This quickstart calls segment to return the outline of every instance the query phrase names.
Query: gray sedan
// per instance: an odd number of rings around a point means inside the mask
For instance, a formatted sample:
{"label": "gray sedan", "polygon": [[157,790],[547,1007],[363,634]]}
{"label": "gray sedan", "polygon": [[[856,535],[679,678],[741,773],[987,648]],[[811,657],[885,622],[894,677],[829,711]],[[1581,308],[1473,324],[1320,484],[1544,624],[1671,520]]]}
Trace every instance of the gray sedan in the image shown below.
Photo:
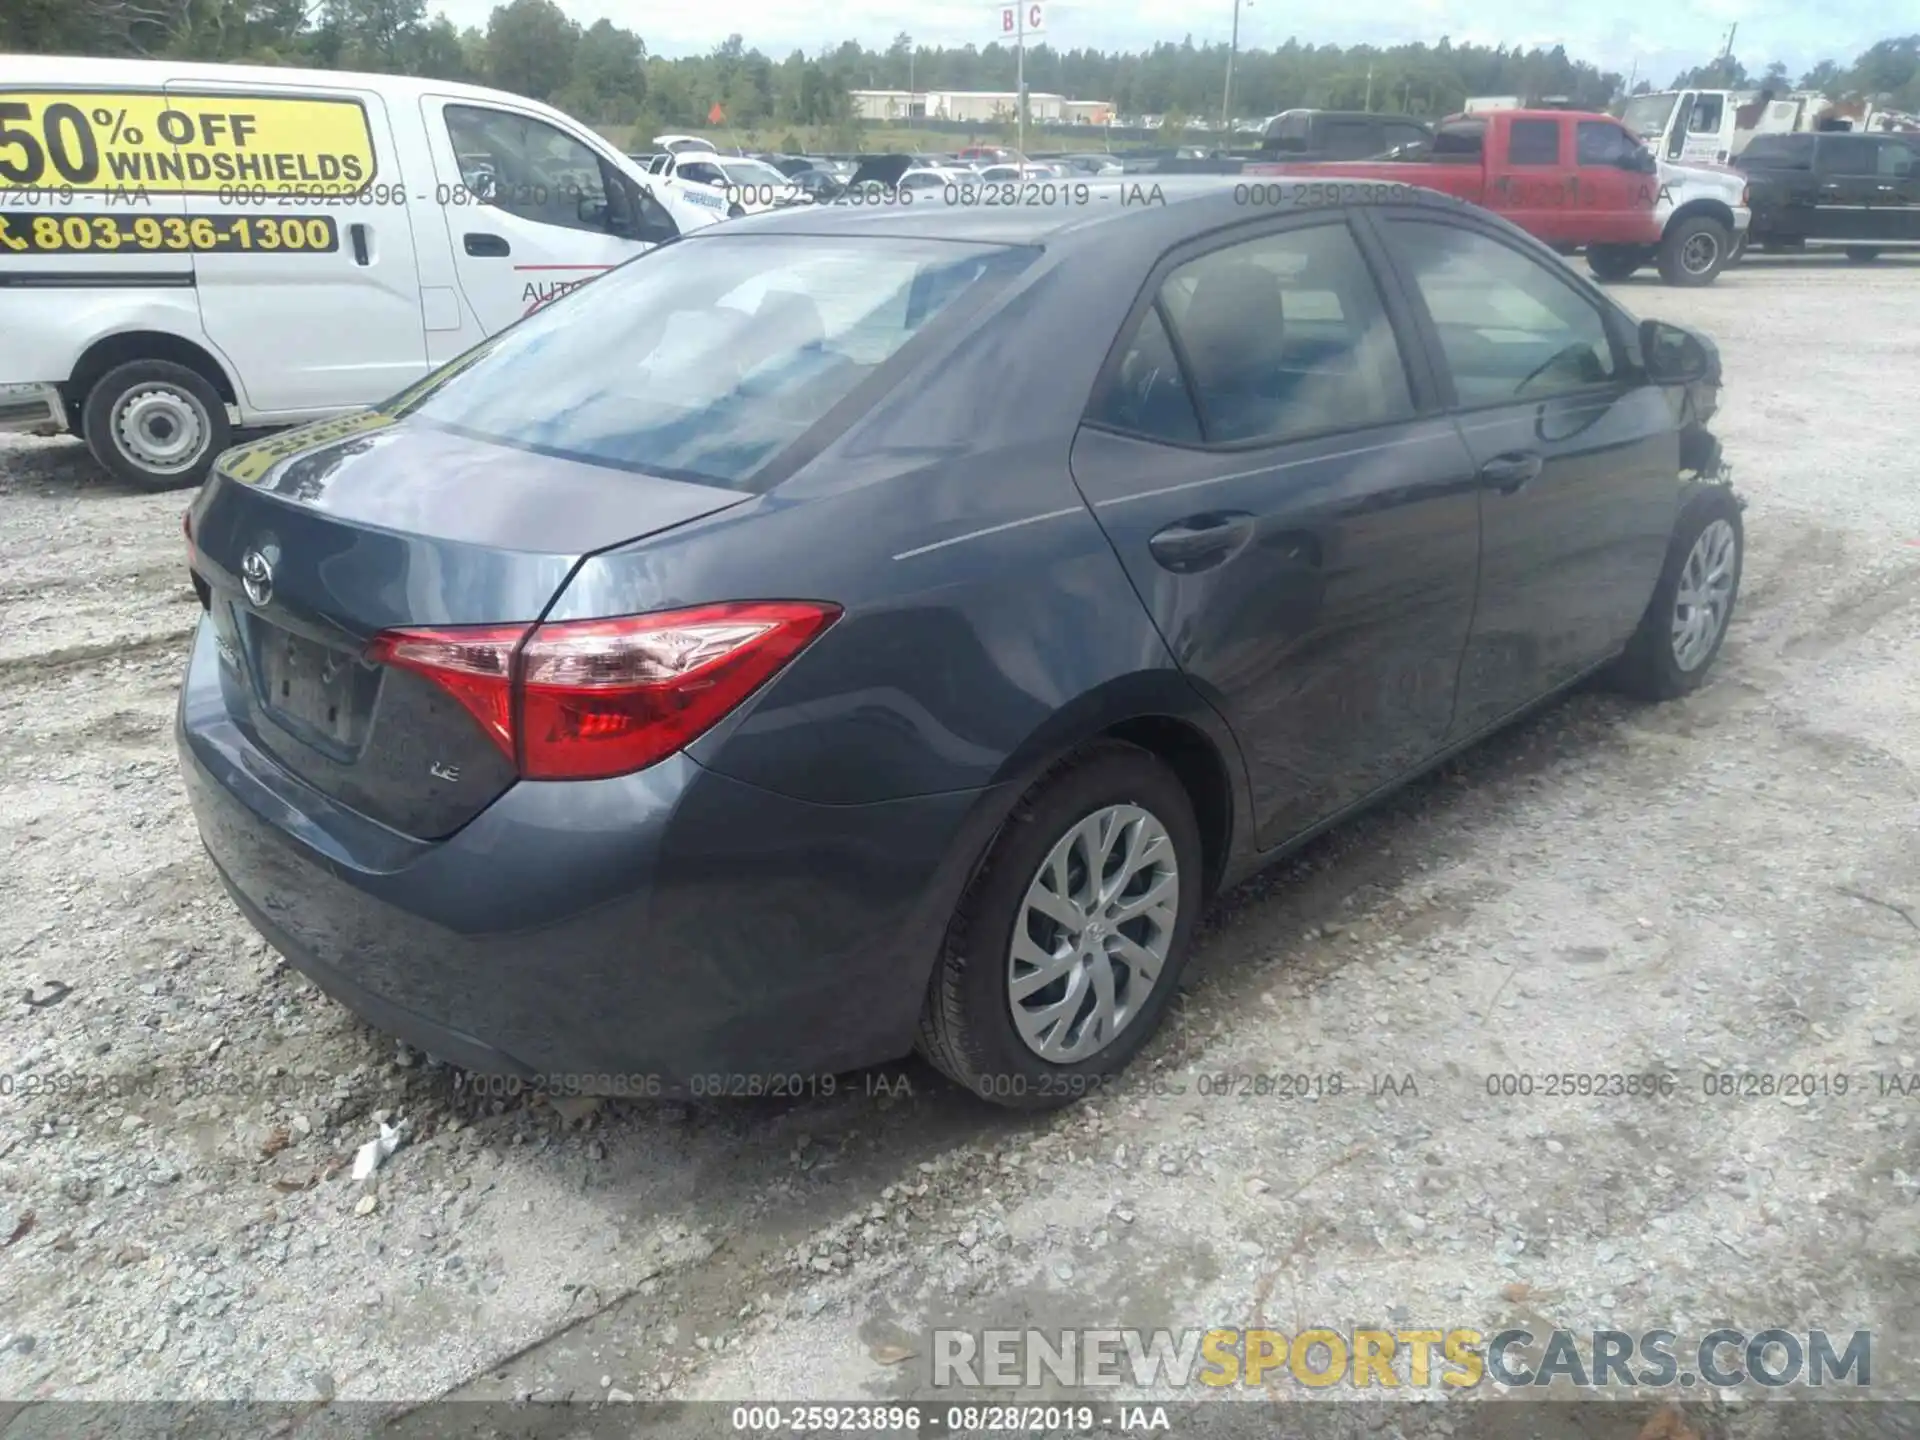
{"label": "gray sedan", "polygon": [[377,409],[228,452],[188,511],[188,560],[203,609],[179,699],[179,756],[203,839],[240,909],[297,967],[371,1021],[470,1071],[613,1095],[807,1093],[836,1072],[918,1050],[960,1084],[1013,1107],[1062,1105],[1117,1075],[1164,1019],[1208,898],[1539,702],[1597,673],[1646,698],[1683,696],[1708,675],[1740,583],[1743,524],[1710,430],[1719,361],[1703,336],[1632,316],[1540,244],[1492,216],[1419,191],[1343,205],[1199,177],[1149,186],[1095,180],[1062,205],[830,204],[755,217],[669,242],[546,307]]}

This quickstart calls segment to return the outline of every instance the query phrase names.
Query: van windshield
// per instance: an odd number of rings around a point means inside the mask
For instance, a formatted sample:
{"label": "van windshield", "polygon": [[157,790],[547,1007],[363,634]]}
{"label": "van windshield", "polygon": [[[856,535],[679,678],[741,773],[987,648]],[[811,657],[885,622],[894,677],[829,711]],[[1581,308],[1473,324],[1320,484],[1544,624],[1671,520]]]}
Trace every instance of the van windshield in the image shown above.
{"label": "van windshield", "polygon": [[662,246],[547,305],[388,403],[382,408],[481,439],[571,459],[753,490],[756,476],[947,308],[1005,282],[1039,253],[1032,248],[890,238],[736,234],[703,237]]}

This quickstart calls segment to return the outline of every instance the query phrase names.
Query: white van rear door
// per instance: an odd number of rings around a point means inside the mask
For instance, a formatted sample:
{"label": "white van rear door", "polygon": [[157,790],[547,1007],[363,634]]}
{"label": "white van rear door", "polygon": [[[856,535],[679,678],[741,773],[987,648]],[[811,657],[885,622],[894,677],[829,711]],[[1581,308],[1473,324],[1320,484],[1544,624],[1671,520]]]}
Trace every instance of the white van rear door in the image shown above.
{"label": "white van rear door", "polygon": [[667,213],[606,158],[550,120],[491,100],[428,96],[421,101],[438,180],[437,190],[464,299],[489,335],[675,232]]}
{"label": "white van rear door", "polygon": [[409,200],[413,192],[428,188],[428,177],[404,177],[382,97],[367,90],[175,82],[167,86],[177,153],[183,165],[187,225],[200,233],[193,260],[202,321],[210,341],[228,358],[252,416],[282,418],[378,403],[426,374],[427,352]]}

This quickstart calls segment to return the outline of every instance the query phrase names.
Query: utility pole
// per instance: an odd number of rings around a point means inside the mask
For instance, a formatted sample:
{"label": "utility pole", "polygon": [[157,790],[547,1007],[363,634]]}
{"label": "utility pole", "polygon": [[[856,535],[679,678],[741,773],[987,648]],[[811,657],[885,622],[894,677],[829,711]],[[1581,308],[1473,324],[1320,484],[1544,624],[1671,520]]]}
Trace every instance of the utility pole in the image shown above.
{"label": "utility pole", "polygon": [[[1026,97],[1024,77],[1024,44],[1026,7],[1024,3],[1016,4],[1017,16],[1017,69],[1016,76],[1017,152],[1020,158],[1018,163],[1023,167],[1026,161],[1025,148]],[[1025,175],[1023,168],[1019,173]]]}
{"label": "utility pole", "polygon": [[1370,113],[1371,109],[1371,91],[1374,70],[1373,63],[1369,60],[1366,83],[1366,96],[1363,106],[1363,110]]}
{"label": "utility pole", "polygon": [[1731,87],[1731,73],[1730,64],[1735,36],[1737,32],[1737,22],[1734,22],[1729,28],[1719,63],[1721,77],[1727,85]]}
{"label": "utility pole", "polygon": [[915,51],[910,47],[909,52],[909,87],[907,107],[907,127],[912,129],[913,123],[915,92]]}
{"label": "utility pole", "polygon": [[1233,12],[1232,33],[1223,94],[1222,116],[1221,125],[1223,131],[1230,131],[1231,123],[1231,96],[1234,66],[1237,53],[1238,24],[1240,11],[1241,0],[1235,0]]}

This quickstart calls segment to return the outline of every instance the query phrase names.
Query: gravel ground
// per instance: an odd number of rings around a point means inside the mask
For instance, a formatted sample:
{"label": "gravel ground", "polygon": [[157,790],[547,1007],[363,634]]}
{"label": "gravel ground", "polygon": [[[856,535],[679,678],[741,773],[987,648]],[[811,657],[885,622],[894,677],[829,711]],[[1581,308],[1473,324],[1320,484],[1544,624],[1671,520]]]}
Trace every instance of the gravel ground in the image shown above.
{"label": "gravel ground", "polygon": [[[574,1114],[480,1098],[327,1002],[254,936],[221,894],[180,797],[168,729],[183,640],[195,616],[178,534],[183,498],[121,491],[70,441],[0,440],[0,1032],[13,1081],[0,1109],[0,1398],[426,1399],[431,1397],[856,1398],[924,1393],[932,1327],[1431,1325],[1875,1330],[1875,1394],[1919,1396],[1920,1100],[1882,1093],[1876,1074],[1920,1072],[1920,676],[1920,496],[1910,376],[1920,372],[1920,264],[1752,260],[1702,292],[1619,286],[1638,311],[1702,326],[1722,344],[1730,384],[1718,429],[1751,505],[1743,603],[1714,684],[1687,703],[1652,709],[1580,693],[1218,904],[1181,1007],[1126,1089],[1053,1118],[990,1112],[914,1063],[840,1079],[833,1097],[715,1107],[606,1104]],[[1489,1073],[1665,1070],[1679,1078],[1668,1098],[1493,1097]],[[1847,1097],[1706,1098],[1702,1070],[1851,1076]],[[1201,1093],[1201,1075],[1279,1072],[1342,1077],[1344,1089],[1309,1102]],[[348,1167],[385,1120],[404,1141],[369,1182]]]}

